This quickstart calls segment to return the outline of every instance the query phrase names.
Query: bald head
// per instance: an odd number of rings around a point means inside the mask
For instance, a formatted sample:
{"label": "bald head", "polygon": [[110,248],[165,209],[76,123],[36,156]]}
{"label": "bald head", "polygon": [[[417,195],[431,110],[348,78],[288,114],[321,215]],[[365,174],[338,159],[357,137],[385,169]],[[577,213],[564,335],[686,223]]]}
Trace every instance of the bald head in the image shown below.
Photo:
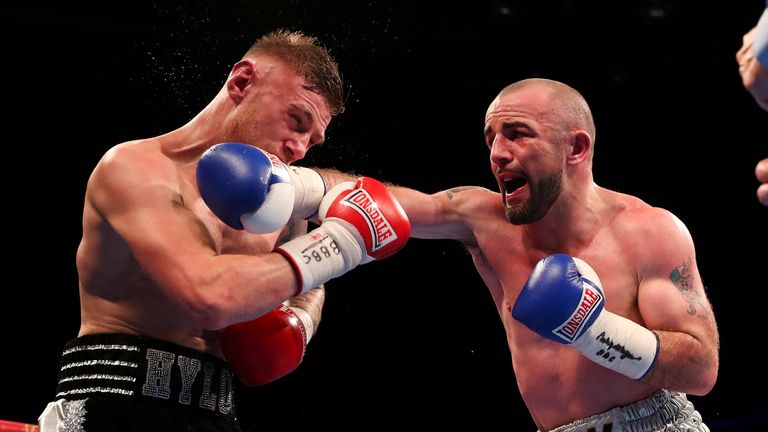
{"label": "bald head", "polygon": [[548,110],[557,117],[557,123],[563,125],[563,133],[568,133],[575,129],[585,130],[590,136],[594,145],[596,134],[594,122],[591,111],[585,99],[578,91],[563,83],[553,80],[538,78],[532,78],[515,82],[502,89],[497,98],[526,89],[535,87],[550,90]]}

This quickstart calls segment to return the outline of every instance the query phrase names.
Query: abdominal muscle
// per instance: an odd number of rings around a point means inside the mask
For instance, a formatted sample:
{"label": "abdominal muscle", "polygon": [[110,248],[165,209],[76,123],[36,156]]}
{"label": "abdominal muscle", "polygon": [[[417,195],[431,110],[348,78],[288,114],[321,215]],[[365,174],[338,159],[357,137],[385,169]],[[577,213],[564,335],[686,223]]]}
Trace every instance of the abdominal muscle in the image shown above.
{"label": "abdominal muscle", "polygon": [[514,331],[522,335],[508,337],[516,377],[521,395],[535,422],[540,429],[546,430],[606,411],[616,407],[623,406],[644,398],[651,394],[655,389],[643,383],[633,380],[590,361],[579,352],[567,346],[558,344],[540,337],[521,325],[514,323],[508,323],[515,327]]}
{"label": "abdominal muscle", "polygon": [[[80,283],[81,322],[79,336],[102,333],[116,333],[138,335],[166,341],[220,357],[222,357],[216,332],[205,330],[195,325],[185,311],[171,299],[144,274],[135,262],[131,265],[125,266],[118,277],[110,277],[102,271],[98,281],[93,278],[88,279],[89,285]],[[131,272],[125,267],[134,267]]]}

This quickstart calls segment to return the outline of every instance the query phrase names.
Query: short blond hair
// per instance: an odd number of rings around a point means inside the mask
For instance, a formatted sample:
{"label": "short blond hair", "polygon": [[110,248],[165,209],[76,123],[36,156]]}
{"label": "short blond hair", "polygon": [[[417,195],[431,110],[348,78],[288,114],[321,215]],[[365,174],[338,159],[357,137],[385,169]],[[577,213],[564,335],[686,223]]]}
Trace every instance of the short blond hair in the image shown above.
{"label": "short blond hair", "polygon": [[333,115],[343,113],[345,106],[345,99],[342,79],[336,62],[325,47],[315,38],[296,31],[277,30],[260,37],[249,49],[242,58],[253,58],[264,55],[276,57],[289,65],[307,81],[311,88],[326,99]]}

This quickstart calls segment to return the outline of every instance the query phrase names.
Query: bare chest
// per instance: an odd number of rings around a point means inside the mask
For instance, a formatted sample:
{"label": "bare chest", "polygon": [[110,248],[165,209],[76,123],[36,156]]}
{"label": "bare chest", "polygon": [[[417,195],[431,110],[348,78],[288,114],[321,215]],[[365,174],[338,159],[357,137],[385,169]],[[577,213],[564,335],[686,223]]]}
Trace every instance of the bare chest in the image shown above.
{"label": "bare chest", "polygon": [[589,244],[577,249],[544,251],[533,248],[525,244],[519,227],[511,225],[505,226],[501,225],[485,234],[477,237],[484,260],[476,260],[477,269],[485,279],[498,282],[494,288],[492,283],[488,284],[495,299],[505,304],[498,304],[499,308],[509,309],[516,299],[534,267],[539,260],[552,253],[565,253],[580,258],[589,264],[597,273],[606,296],[606,306],[614,311],[628,313],[633,315],[637,313],[636,299],[639,281],[635,265],[623,248],[621,239],[614,236],[609,229],[598,234]]}
{"label": "bare chest", "polygon": [[207,241],[218,254],[255,254],[271,252],[280,237],[281,232],[262,234],[256,234],[230,227],[213,214],[198,195],[186,197],[185,201],[189,203],[189,207],[199,225],[199,236]]}

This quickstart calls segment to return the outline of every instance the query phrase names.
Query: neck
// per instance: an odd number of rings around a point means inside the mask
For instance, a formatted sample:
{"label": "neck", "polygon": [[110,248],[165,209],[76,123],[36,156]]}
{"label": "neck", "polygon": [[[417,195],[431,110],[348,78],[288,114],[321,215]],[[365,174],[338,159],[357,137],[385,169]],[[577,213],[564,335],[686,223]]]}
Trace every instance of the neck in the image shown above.
{"label": "neck", "polygon": [[226,115],[226,107],[218,96],[188,123],[175,130],[158,137],[163,152],[172,159],[182,162],[196,162],[204,151],[216,144],[227,140],[222,125]]}
{"label": "neck", "polygon": [[524,240],[529,247],[548,252],[560,252],[574,254],[590,244],[596,234],[604,224],[604,220],[601,216],[606,205],[603,198],[602,189],[591,181],[584,186],[574,189],[564,190],[544,217],[539,221],[523,226]]}

